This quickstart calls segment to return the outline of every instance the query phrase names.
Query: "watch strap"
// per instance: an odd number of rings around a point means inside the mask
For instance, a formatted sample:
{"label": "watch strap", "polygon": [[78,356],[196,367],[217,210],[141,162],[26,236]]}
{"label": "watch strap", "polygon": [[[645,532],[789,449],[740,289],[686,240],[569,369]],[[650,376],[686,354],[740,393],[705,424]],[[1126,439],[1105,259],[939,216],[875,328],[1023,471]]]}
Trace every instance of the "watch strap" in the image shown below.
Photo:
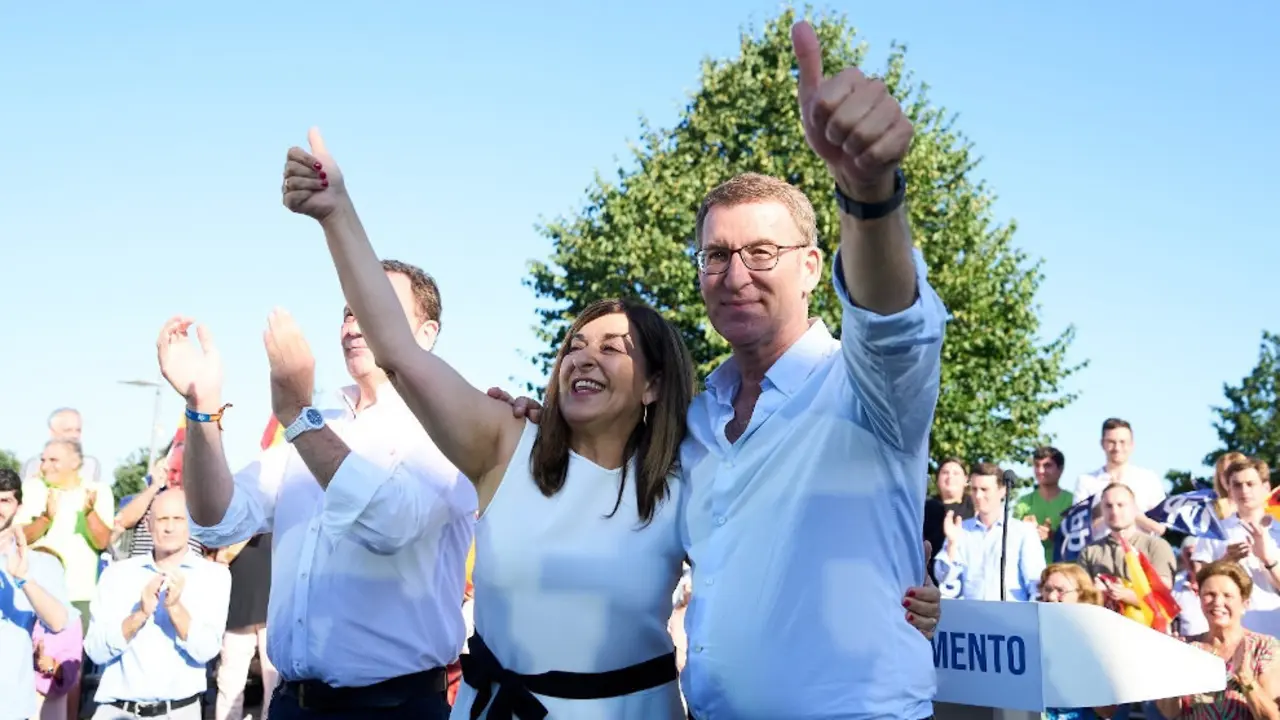
{"label": "watch strap", "polygon": [[891,197],[883,201],[872,203],[861,202],[848,197],[836,184],[835,189],[836,202],[842,211],[860,220],[875,220],[887,216],[899,208],[904,203],[906,186],[905,176],[900,168],[894,171],[894,189]]}
{"label": "watch strap", "polygon": [[[285,429],[284,438],[287,442],[292,442],[300,435],[310,430],[314,430],[318,429],[324,425],[323,416],[314,408],[309,406],[302,409],[297,418]],[[317,423],[313,423],[308,420],[308,415],[314,412],[321,420]]]}
{"label": "watch strap", "polygon": [[15,587],[20,590],[24,588],[28,581],[26,578],[18,578],[14,577],[14,583]]}

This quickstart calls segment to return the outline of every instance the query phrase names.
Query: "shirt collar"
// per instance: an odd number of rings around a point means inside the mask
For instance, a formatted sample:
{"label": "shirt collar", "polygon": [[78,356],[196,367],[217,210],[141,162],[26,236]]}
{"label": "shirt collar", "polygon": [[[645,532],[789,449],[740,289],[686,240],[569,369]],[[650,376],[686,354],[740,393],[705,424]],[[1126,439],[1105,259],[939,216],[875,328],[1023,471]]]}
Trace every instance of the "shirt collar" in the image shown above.
{"label": "shirt collar", "polygon": [[[790,398],[827,356],[834,339],[821,318],[810,319],[809,329],[778,358],[765,374],[765,379],[774,387]],[[720,402],[730,403],[741,383],[741,377],[735,355],[731,357],[707,376],[706,385]]]}
{"label": "shirt collar", "polygon": [[[195,556],[189,545],[184,546],[183,553],[179,566],[184,569],[190,569],[195,567]],[[142,566],[157,572],[161,572],[154,558],[154,552],[150,555],[145,556],[145,561]]]}
{"label": "shirt collar", "polygon": [[[375,388],[375,403],[372,408],[384,403],[392,403],[398,406],[404,406],[404,402],[390,381],[384,381]],[[339,399],[343,407],[354,417],[360,396],[359,386],[354,384],[340,388],[338,392]]]}

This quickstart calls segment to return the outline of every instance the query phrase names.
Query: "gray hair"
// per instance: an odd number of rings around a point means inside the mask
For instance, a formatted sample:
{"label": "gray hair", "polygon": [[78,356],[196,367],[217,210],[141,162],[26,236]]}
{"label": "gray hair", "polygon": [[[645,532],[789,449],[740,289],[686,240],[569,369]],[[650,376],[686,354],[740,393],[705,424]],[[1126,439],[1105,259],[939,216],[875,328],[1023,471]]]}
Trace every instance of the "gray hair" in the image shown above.
{"label": "gray hair", "polygon": [[59,416],[65,414],[74,414],[78,419],[82,421],[82,417],[80,413],[77,409],[70,407],[60,407],[52,412],[49,416],[47,423],[50,428],[52,428],[54,420]]}

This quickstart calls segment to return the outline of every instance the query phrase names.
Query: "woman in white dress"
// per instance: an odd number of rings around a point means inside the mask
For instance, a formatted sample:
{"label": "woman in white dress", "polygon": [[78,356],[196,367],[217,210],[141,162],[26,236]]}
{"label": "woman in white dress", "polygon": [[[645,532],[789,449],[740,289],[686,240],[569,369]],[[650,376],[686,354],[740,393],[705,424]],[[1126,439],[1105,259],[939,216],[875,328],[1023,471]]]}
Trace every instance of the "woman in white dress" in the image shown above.
{"label": "woman in white dress", "polygon": [[454,705],[452,718],[660,720],[684,717],[668,621],[684,555],[677,523],[678,452],[694,390],[694,363],[676,330],[650,307],[621,301],[597,301],[580,314],[559,351],[545,397],[546,414],[538,425],[514,418],[508,405],[471,386],[442,359],[419,348],[400,315],[404,312],[345,192],[340,171],[312,133],[313,156],[295,147],[289,153],[283,197],[288,208],[321,220],[346,295],[370,349],[441,451],[474,483],[479,497],[474,584],[475,631],[463,661],[464,680]]}

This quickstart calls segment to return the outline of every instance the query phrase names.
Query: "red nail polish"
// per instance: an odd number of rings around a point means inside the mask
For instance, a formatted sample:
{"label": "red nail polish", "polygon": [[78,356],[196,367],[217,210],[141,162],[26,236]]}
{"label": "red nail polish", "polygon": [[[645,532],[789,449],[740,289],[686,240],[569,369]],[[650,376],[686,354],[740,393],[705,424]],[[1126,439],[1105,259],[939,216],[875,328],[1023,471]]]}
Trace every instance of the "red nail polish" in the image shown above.
{"label": "red nail polish", "polygon": [[323,180],[322,183],[322,187],[323,187],[327,188],[329,184],[327,180]]}
{"label": "red nail polish", "polygon": [[914,616],[910,613],[906,614],[906,618],[909,623],[913,621],[914,620]]}
{"label": "red nail polish", "polygon": [[910,601],[908,600],[903,600],[902,605],[905,609],[910,607]]}
{"label": "red nail polish", "polygon": [[914,590],[909,589],[906,594],[909,598],[915,597],[915,593]]}
{"label": "red nail polish", "polygon": [[318,171],[322,169],[323,165],[319,162],[315,162],[317,163],[314,163],[313,168]]}
{"label": "red nail polish", "polygon": [[324,179],[326,179],[327,175],[325,172],[321,171],[320,173],[319,171],[319,178],[323,180]]}

